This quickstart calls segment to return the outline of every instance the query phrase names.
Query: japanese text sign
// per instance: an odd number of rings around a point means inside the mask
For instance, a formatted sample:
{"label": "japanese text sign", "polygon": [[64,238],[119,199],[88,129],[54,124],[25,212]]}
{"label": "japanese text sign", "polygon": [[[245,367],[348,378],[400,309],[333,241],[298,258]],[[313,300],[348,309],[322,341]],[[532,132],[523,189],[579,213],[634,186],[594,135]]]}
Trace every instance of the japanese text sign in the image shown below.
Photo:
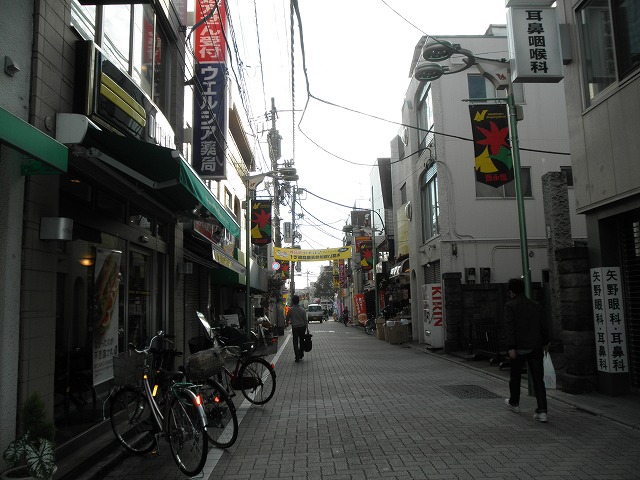
{"label": "japanese text sign", "polygon": [[619,267],[591,268],[591,281],[594,322],[597,362],[597,369],[602,372],[615,373],[628,373],[628,365],[625,326],[625,318],[620,273]]}
{"label": "japanese text sign", "polygon": [[559,29],[556,9],[533,6],[528,7],[511,7],[508,11],[508,26],[509,48],[512,61],[511,81],[515,83],[556,83],[563,79]]}

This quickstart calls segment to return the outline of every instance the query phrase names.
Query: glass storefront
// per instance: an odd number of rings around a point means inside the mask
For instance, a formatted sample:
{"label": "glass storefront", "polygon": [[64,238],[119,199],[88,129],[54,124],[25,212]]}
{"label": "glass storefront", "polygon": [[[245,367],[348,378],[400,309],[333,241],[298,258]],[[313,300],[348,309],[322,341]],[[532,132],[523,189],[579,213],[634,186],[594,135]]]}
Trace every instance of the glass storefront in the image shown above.
{"label": "glass storefront", "polygon": [[[63,175],[60,204],[62,215],[74,219],[73,241],[59,242],[57,276],[55,374],[55,404],[54,409],[57,437],[57,443],[61,444],[100,422],[109,414],[105,407],[112,384],[112,356],[130,343],[145,346],[156,331],[163,328],[164,321],[166,252],[143,245],[130,239],[152,238],[154,232],[166,235],[166,224],[159,222],[151,213],[139,214],[142,210],[134,204],[117,198],[85,181]],[[165,242],[153,242],[155,246]]]}

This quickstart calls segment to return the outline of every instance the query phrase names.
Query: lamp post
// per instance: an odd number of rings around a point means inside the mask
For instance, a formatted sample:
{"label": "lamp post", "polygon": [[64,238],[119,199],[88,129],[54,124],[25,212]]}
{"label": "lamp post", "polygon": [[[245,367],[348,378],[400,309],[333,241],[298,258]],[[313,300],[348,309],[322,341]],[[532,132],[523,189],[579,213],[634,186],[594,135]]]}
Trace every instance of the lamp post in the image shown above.
{"label": "lamp post", "polygon": [[[525,213],[522,190],[520,156],[517,123],[517,113],[509,69],[509,62],[505,60],[488,59],[476,58],[473,53],[449,42],[435,39],[424,44],[422,51],[422,56],[426,62],[416,66],[413,77],[419,81],[430,82],[438,79],[442,76],[461,72],[475,65],[483,76],[491,81],[496,88],[507,88],[507,96],[506,101],[509,120],[509,130],[514,172],[515,193],[517,202],[522,273],[522,277],[525,285],[525,293],[527,297],[531,298],[531,274],[529,266],[528,248]],[[462,65],[454,68],[443,66],[438,63],[449,59],[454,55],[462,55]],[[494,75],[501,71],[506,71],[506,75]],[[505,99],[481,99],[483,100],[503,100]]]}
{"label": "lamp post", "polygon": [[270,177],[285,181],[295,181],[299,178],[296,173],[296,169],[291,167],[287,167],[276,170],[258,174],[243,176],[242,179],[246,187],[245,224],[245,270],[246,268],[245,277],[246,292],[245,299],[245,313],[247,332],[251,331],[252,325],[251,276],[251,203],[257,187],[266,177]]}

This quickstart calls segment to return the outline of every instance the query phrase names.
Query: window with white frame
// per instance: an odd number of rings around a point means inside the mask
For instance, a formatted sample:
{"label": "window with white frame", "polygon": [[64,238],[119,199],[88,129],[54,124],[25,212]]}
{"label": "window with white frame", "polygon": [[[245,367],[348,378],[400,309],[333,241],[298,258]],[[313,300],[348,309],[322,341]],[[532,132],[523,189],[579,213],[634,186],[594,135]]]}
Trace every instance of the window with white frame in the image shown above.
{"label": "window with white frame", "polygon": [[[515,180],[513,180],[502,186],[496,188],[476,181],[476,198],[516,198],[515,187]],[[522,194],[523,198],[532,198],[531,172],[529,167],[521,167],[520,172],[521,172]]]}
{"label": "window with white frame", "polygon": [[439,233],[439,206],[438,191],[437,168],[435,163],[422,175],[421,190],[422,224],[423,234],[423,241],[426,241]]}
{"label": "window with white frame", "polygon": [[432,143],[434,136],[433,132],[434,120],[431,87],[431,82],[426,82],[422,87],[418,97],[417,121],[418,127],[418,138],[420,139],[419,146],[421,148],[427,147]]}
{"label": "window with white frame", "polygon": [[581,46],[581,65],[587,106],[596,97],[616,81],[629,75],[640,67],[640,2],[636,0],[587,0],[577,12],[577,23]]}

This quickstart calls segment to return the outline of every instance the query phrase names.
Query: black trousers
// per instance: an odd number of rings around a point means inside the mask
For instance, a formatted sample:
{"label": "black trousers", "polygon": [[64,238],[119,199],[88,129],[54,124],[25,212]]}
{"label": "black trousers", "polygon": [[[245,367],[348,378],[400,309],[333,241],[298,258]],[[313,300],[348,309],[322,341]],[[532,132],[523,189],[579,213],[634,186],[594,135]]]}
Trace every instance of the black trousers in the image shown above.
{"label": "black trousers", "polygon": [[537,349],[529,353],[522,355],[518,354],[515,359],[510,359],[510,379],[509,383],[510,395],[510,403],[513,405],[518,405],[520,400],[522,371],[522,367],[527,364],[528,373],[532,381],[537,403],[536,413],[547,413],[547,406],[546,391],[544,383],[544,376],[543,359],[544,353],[542,349]]}
{"label": "black trousers", "polygon": [[307,327],[304,326],[292,328],[293,339],[293,343],[295,358],[298,359],[302,358],[304,356],[304,352],[302,348],[302,343],[303,337],[306,332],[306,328]]}

